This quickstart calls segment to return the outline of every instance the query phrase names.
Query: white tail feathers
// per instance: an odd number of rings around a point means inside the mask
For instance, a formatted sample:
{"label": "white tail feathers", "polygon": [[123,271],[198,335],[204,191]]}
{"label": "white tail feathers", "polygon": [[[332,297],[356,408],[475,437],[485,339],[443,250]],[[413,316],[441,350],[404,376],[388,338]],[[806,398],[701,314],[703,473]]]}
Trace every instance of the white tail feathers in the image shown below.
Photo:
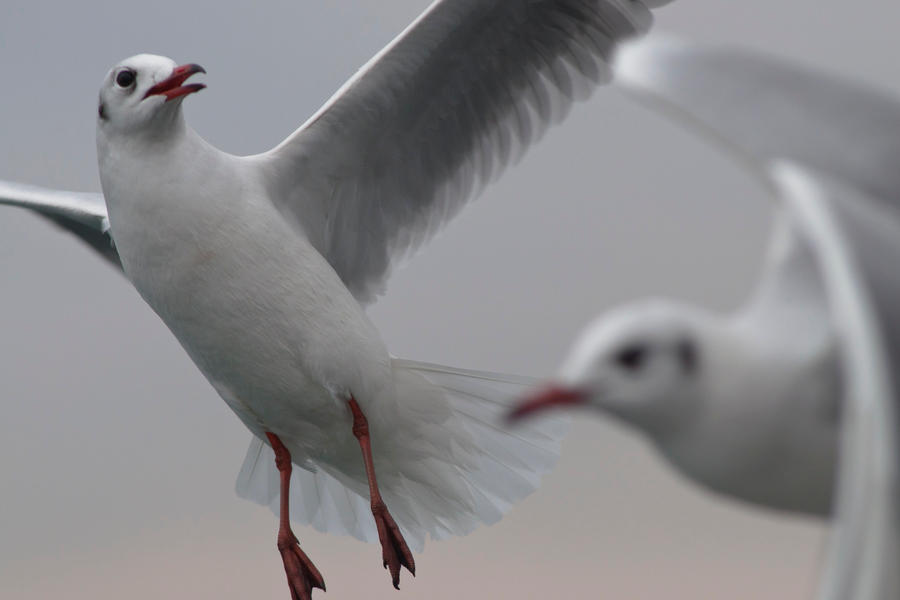
{"label": "white tail feathers", "polygon": [[[391,423],[370,419],[377,476],[384,500],[412,549],[422,551],[427,533],[433,539],[467,534],[480,525],[494,523],[515,504],[537,488],[542,474],[552,468],[559,455],[561,441],[568,429],[565,417],[542,418],[513,428],[506,428],[503,418],[517,397],[534,383],[531,379],[394,359],[393,364],[397,411]],[[351,535],[363,541],[376,541],[377,537],[361,465],[348,468],[322,462],[295,467],[291,482],[291,520],[311,525],[321,532]],[[254,437],[237,480],[237,495],[270,507],[277,515],[279,508],[279,479],[272,449]]]}
{"label": "white tail feathers", "polygon": [[[301,467],[293,469],[291,480],[290,511],[292,520],[313,526],[316,530],[341,535],[349,534],[358,539],[371,542],[378,539],[368,500],[350,489],[322,470],[312,471]],[[279,475],[275,467],[273,450],[255,436],[251,441],[236,483],[236,489],[239,496],[269,507],[277,516],[279,512]]]}

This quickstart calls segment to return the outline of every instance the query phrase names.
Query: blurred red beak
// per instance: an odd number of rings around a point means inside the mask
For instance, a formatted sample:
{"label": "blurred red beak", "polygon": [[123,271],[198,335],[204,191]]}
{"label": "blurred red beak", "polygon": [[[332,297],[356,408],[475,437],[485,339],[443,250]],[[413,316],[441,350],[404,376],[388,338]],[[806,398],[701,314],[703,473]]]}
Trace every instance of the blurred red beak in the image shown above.
{"label": "blurred red beak", "polygon": [[155,95],[161,95],[165,96],[167,102],[173,99],[202,90],[207,86],[200,83],[182,85],[188,78],[197,73],[206,73],[205,69],[199,65],[195,64],[187,64],[176,67],[173,71],[171,76],[150,88],[145,95],[145,98]]}
{"label": "blurred red beak", "polygon": [[507,417],[510,422],[519,420],[524,417],[555,407],[574,406],[581,405],[587,402],[589,394],[581,390],[551,385],[525,398]]}

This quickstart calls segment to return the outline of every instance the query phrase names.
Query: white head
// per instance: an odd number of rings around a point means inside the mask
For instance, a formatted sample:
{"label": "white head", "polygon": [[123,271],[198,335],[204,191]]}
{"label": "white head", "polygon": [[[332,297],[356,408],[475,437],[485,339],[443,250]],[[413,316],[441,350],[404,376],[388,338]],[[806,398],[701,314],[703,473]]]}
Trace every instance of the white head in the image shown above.
{"label": "white head", "polygon": [[700,376],[704,361],[701,334],[698,325],[702,319],[697,312],[682,306],[655,301],[632,304],[605,314],[588,327],[565,361],[555,381],[523,401],[510,416],[515,420],[539,411],[562,406],[587,406],[599,408],[652,433],[663,433],[691,414],[700,394]]}
{"label": "white head", "polygon": [[186,79],[197,73],[206,73],[203,68],[195,64],[178,65],[169,58],[147,54],[140,54],[124,60],[108,72],[100,88],[98,110],[98,135],[122,134],[129,135],[147,134],[152,135],[159,134],[182,123],[180,106],[184,96],[204,89],[205,85],[199,83],[185,84]]}

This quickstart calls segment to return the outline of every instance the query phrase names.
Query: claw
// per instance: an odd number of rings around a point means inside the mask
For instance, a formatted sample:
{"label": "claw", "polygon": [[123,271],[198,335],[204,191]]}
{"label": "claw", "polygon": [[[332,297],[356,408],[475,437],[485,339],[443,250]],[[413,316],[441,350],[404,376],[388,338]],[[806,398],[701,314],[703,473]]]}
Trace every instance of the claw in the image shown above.
{"label": "claw", "polygon": [[391,575],[393,586],[399,590],[400,572],[401,567],[405,567],[415,577],[415,563],[411,552],[397,525],[384,504],[381,503],[373,506],[372,510],[382,548],[383,566],[388,569]]}
{"label": "claw", "polygon": [[300,547],[296,537],[290,532],[284,539],[279,539],[278,548],[281,554],[291,594],[292,600],[311,600],[312,589],[319,588],[324,592],[326,590],[324,580],[319,571]]}
{"label": "claw", "polygon": [[381,498],[377,483],[374,466],[368,422],[364,414],[352,394],[347,401],[353,418],[353,433],[359,443],[362,453],[369,486],[372,513],[375,521],[382,549],[383,566],[388,569],[391,575],[393,586],[399,590],[400,567],[405,566],[414,577],[415,575],[415,563],[411,552],[400,530]]}
{"label": "claw", "polygon": [[318,588],[325,592],[325,583],[319,571],[308,557],[302,550],[296,537],[291,530],[289,516],[289,488],[292,465],[290,453],[278,436],[270,432],[265,432],[275,453],[275,461],[280,477],[280,521],[277,542],[277,547],[281,555],[291,594],[292,600],[311,600],[312,590]]}

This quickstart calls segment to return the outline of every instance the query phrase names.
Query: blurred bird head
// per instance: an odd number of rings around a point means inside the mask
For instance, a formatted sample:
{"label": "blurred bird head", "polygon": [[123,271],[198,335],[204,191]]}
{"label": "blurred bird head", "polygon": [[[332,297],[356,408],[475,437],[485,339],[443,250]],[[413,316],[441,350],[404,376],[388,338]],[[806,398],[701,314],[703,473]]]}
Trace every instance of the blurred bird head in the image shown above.
{"label": "blurred bird head", "polygon": [[662,432],[688,417],[699,397],[700,375],[703,361],[700,331],[694,311],[678,305],[656,301],[647,301],[628,305],[606,313],[588,327],[572,349],[555,379],[522,400],[509,415],[510,420],[515,421],[547,410],[580,406],[597,408],[651,432]]}

